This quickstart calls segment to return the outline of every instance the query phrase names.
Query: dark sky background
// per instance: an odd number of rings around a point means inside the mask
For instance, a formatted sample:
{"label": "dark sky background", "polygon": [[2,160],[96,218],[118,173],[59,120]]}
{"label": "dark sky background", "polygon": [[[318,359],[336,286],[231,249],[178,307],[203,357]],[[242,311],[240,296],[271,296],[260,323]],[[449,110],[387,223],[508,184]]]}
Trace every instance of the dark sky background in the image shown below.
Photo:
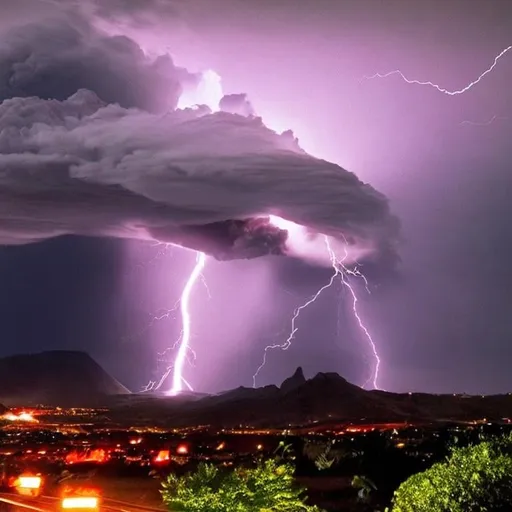
{"label": "dark sky background", "polygon": [[[179,63],[193,69],[213,68],[222,76],[225,92],[247,92],[257,112],[275,129],[292,128],[306,151],[344,166],[388,196],[404,227],[399,278],[376,277],[370,296],[359,286],[361,314],[373,336],[382,359],[380,387],[395,391],[495,393],[512,390],[512,226],[512,88],[512,50],[480,84],[460,96],[447,96],[430,87],[406,84],[397,76],[362,82],[362,76],[399,69],[410,78],[429,80],[449,89],[462,88],[492,64],[495,55],[512,43],[512,3],[505,0],[410,1],[406,0],[288,0],[176,1],[176,11],[157,14],[158,27],[128,27],[130,34],[149,47],[169,48]],[[86,350],[131,389],[137,389],[153,376],[157,355],[177,337],[180,327],[176,311],[161,320],[151,320],[174,305],[193,262],[193,255],[143,242],[65,237],[35,245],[0,248],[0,355],[55,349]],[[187,377],[197,388],[209,391],[250,384],[265,345],[286,340],[293,310],[329,279],[330,274],[295,261],[267,259],[208,264],[204,275],[211,295],[201,283],[193,297],[196,364],[186,370]],[[298,335],[290,351],[271,353],[257,384],[279,382],[301,364],[309,375],[319,371],[337,371],[359,385],[366,380],[371,359],[364,339],[356,328],[345,292],[336,285],[301,316]],[[54,7],[45,2],[23,0],[2,15],[4,24],[32,19]],[[131,19],[120,0],[108,20]],[[149,2],[159,10],[163,2]]]}

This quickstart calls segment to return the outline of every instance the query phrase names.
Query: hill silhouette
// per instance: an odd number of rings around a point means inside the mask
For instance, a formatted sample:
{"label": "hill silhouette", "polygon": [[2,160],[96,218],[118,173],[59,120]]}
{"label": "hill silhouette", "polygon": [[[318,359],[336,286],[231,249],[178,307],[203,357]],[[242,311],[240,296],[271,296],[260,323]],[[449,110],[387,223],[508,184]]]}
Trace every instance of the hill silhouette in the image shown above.
{"label": "hill silhouette", "polygon": [[260,388],[241,387],[221,393],[192,399],[185,397],[144,397],[137,395],[116,398],[111,404],[110,418],[117,423],[138,423],[177,427],[200,425],[209,425],[213,427],[234,427],[245,426],[263,428],[287,428],[291,426],[317,426],[321,428],[335,424],[357,422],[409,422],[468,421],[486,418],[498,421],[512,416],[512,395],[487,396],[445,395],[432,395],[424,393],[399,394],[380,391],[367,391],[351,383],[336,373],[320,373],[307,381],[299,367],[292,377],[286,379],[280,387],[271,385]]}
{"label": "hill silhouette", "polygon": [[108,396],[129,393],[127,389],[112,377],[86,353],[77,351],[48,351],[35,354],[20,355],[12,356],[0,359],[0,402],[6,406],[19,405],[32,405],[43,404],[47,405],[78,406],[96,402]]}
{"label": "hill silhouette", "polygon": [[147,425],[171,427],[206,425],[214,427],[232,427],[283,428],[308,426],[308,430],[355,422],[375,423],[394,422],[472,421],[479,420],[502,421],[512,417],[512,395],[478,396],[456,395],[434,395],[423,393],[400,394],[381,391],[367,391],[351,383],[336,373],[319,373],[308,381],[300,368],[279,386],[271,385],[260,388],[241,387],[213,395],[198,393],[186,393],[172,397],[149,393],[132,394],[98,365],[88,354],[82,352],[54,351],[0,359],[0,403],[6,406],[28,406],[37,404],[69,406],[105,406],[109,408],[108,420],[118,425]]}

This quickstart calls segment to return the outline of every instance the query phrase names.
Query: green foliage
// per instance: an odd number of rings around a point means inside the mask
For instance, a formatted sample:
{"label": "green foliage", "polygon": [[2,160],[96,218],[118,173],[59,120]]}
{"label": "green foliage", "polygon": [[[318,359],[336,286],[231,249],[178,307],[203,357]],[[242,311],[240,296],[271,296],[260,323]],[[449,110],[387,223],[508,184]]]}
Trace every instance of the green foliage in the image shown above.
{"label": "green foliage", "polygon": [[510,509],[512,501],[512,436],[486,440],[477,445],[460,448],[454,447],[446,462],[434,464],[430,469],[412,476],[400,485],[393,499],[392,512],[504,512]]}
{"label": "green foliage", "polygon": [[288,464],[279,464],[274,458],[260,463],[253,469],[236,468],[234,471],[226,472],[211,464],[200,463],[197,471],[181,477],[171,474],[163,484],[161,493],[165,504],[174,512],[319,512],[319,508],[306,505],[303,498],[304,490],[295,486],[293,480],[293,467]]}
{"label": "green foliage", "polygon": [[343,457],[345,455],[343,451],[333,448],[335,441],[327,442],[326,443],[318,442],[306,441],[303,448],[303,454],[309,459],[313,461],[317,469],[320,471],[328,469],[339,462]]}
{"label": "green foliage", "polygon": [[286,444],[285,441],[280,441],[277,448],[275,449],[274,454],[276,462],[283,462],[287,459],[294,459],[293,454],[293,449],[292,444]]}
{"label": "green foliage", "polygon": [[331,468],[336,461],[335,458],[331,458],[325,453],[321,453],[314,461],[314,463],[316,467],[319,471]]}
{"label": "green foliage", "polygon": [[353,477],[351,484],[353,488],[358,489],[358,499],[363,502],[368,502],[372,491],[377,490],[375,483],[367,477],[357,475]]}

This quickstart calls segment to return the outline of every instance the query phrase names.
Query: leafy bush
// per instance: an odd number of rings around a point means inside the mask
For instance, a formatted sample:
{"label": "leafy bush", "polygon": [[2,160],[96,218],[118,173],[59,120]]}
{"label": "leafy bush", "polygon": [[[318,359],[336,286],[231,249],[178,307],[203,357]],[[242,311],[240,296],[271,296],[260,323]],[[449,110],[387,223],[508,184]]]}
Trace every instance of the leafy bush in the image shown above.
{"label": "leafy bush", "polygon": [[302,452],[305,457],[313,462],[316,468],[320,471],[326,470],[335,467],[344,458],[352,457],[355,455],[339,447],[335,447],[336,440],[334,440],[327,442],[322,442],[305,440]]}
{"label": "leafy bush", "polygon": [[200,463],[197,470],[182,477],[171,474],[163,484],[162,495],[164,503],[174,512],[318,512],[319,508],[306,505],[303,498],[304,490],[295,486],[293,480],[293,467],[288,464],[280,464],[275,460],[271,459],[260,463],[253,469],[238,468],[230,472],[223,471],[211,464]]}
{"label": "leafy bush", "polygon": [[353,488],[358,489],[358,499],[363,502],[369,502],[371,493],[377,490],[377,488],[375,484],[372,480],[365,476],[355,475],[352,480],[351,484]]}
{"label": "leafy bush", "polygon": [[434,464],[430,469],[412,476],[400,485],[393,499],[392,512],[503,512],[511,510],[512,496],[512,435],[501,438],[487,440],[477,445],[453,449],[446,462]]}

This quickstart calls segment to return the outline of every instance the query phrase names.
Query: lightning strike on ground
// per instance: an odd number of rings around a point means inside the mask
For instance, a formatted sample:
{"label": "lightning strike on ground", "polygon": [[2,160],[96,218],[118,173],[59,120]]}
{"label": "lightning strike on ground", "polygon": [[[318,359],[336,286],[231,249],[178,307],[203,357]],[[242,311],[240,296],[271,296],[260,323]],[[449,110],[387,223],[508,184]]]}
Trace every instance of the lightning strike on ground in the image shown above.
{"label": "lightning strike on ground", "polygon": [[180,306],[182,318],[182,333],[181,340],[177,354],[174,363],[173,382],[170,394],[175,395],[179,393],[183,390],[183,385],[184,381],[183,374],[183,367],[186,359],[187,353],[190,349],[191,327],[190,302],[190,296],[195,284],[201,275],[206,263],[206,254],[198,252],[196,255],[196,263],[183,290],[180,302]]}
{"label": "lightning strike on ground", "polygon": [[[343,260],[339,261],[330,246],[328,239],[326,237],[326,244],[334,268],[338,269],[343,284],[350,292],[352,299],[352,311],[360,329],[367,340],[371,350],[375,363],[374,369],[363,387],[367,387],[371,383],[374,389],[379,389],[378,382],[380,366],[381,362],[376,345],[369,331],[362,320],[357,307],[358,302],[358,298],[353,287],[348,280],[347,275],[363,278],[368,292],[368,283],[365,277],[357,270],[350,270],[343,264]],[[344,260],[348,254],[346,252],[344,258]]]}
{"label": "lightning strike on ground", "polygon": [[[170,318],[172,313],[181,310],[182,324],[180,335],[173,345],[168,347],[164,351],[157,353],[159,363],[168,363],[167,355],[171,353],[179,346],[178,354],[173,364],[167,366],[164,372],[160,378],[156,380],[151,380],[140,390],[144,392],[157,391],[161,389],[173,371],[177,364],[181,364],[174,374],[179,373],[180,382],[183,383],[192,391],[192,387],[185,379],[182,374],[185,358],[193,366],[197,356],[190,344],[190,336],[191,332],[190,327],[191,317],[189,311],[189,302],[191,292],[197,280],[200,279],[204,286],[210,299],[211,295],[208,285],[202,272],[206,262],[206,256],[202,253],[197,253],[196,260],[196,264],[184,288],[181,296],[171,309],[161,309],[162,313],[153,315],[152,319],[144,331],[145,332],[155,323],[164,319]],[[176,385],[176,379],[173,377],[173,385],[170,394],[178,394],[182,387]],[[184,355],[180,355],[180,350],[182,350]],[[180,390],[175,392],[175,388]]]}
{"label": "lightning strike on ground", "polygon": [[[175,366],[169,366],[159,380],[155,381],[150,381],[147,385],[143,387],[141,391],[142,393],[149,392],[155,392],[159,390],[166,381]],[[190,391],[194,391],[192,387],[186,379],[182,378],[182,381],[187,387]]]}
{"label": "lightning strike on ground", "polygon": [[364,386],[372,383],[374,389],[378,389],[378,380],[381,361],[375,344],[370,333],[363,322],[359,314],[357,305],[358,299],[354,289],[347,279],[347,275],[363,279],[367,291],[369,292],[368,282],[366,278],[357,268],[351,269],[347,268],[343,262],[347,257],[348,253],[345,248],[345,254],[343,260],[338,260],[330,245],[328,237],[326,235],[324,239],[334,273],[327,284],[322,287],[307,301],[299,307],[295,309],[291,322],[291,330],[285,342],[281,344],[274,344],[266,346],[264,349],[262,361],[253,376],[253,387],[256,387],[256,379],[266,364],[268,352],[275,349],[280,349],[284,351],[289,349],[298,329],[296,324],[301,312],[316,301],[323,291],[331,287],[334,283],[335,279],[339,276],[344,287],[348,289],[352,298],[352,311],[354,316],[361,331],[368,341],[375,361],[375,366],[373,371]]}
{"label": "lightning strike on ground", "polygon": [[274,344],[266,346],[264,350],[262,362],[253,376],[253,387],[256,387],[256,380],[258,375],[265,365],[266,361],[267,352],[275,349],[288,350],[290,347],[297,331],[296,322],[302,310],[306,308],[310,305],[315,302],[322,292],[333,285],[335,279],[340,272],[336,268],[334,273],[327,284],[320,288],[315,294],[315,295],[302,305],[295,309],[291,322],[291,330],[289,335],[285,342],[281,344]]}
{"label": "lightning strike on ground", "polygon": [[369,80],[377,78],[386,78],[393,75],[397,75],[409,84],[413,84],[433,87],[440,92],[452,96],[459,95],[468,91],[476,85],[487,75],[492,72],[497,65],[500,59],[505,56],[508,52],[512,50],[512,44],[504,49],[497,55],[496,55],[492,64],[474,80],[462,88],[457,90],[449,90],[441,86],[430,81],[422,81],[408,78],[399,70],[395,70],[384,74],[378,73],[371,76],[365,76],[364,79]]}

